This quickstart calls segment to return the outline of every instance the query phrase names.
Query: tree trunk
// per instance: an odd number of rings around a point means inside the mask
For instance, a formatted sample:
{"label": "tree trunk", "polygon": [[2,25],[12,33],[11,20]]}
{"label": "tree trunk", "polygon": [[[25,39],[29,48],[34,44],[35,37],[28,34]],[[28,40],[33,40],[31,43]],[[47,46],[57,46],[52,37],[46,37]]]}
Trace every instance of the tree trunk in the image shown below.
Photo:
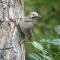
{"label": "tree trunk", "polygon": [[22,37],[21,38],[20,25],[19,27],[20,23],[19,25],[20,19],[21,21],[23,16],[24,17],[23,7],[24,8],[23,4],[23,0],[0,0],[0,60],[25,60],[25,50]]}

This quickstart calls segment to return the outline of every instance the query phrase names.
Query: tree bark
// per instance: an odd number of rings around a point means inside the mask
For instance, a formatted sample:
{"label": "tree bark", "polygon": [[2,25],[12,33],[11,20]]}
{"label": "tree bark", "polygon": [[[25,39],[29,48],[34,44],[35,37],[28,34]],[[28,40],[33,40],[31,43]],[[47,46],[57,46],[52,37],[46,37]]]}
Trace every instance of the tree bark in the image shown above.
{"label": "tree bark", "polygon": [[23,0],[0,0],[0,60],[25,60],[25,50],[22,37],[21,36],[20,25],[19,21],[20,23],[20,19],[21,21],[24,16],[24,11],[23,13],[24,4],[23,6],[24,2]]}

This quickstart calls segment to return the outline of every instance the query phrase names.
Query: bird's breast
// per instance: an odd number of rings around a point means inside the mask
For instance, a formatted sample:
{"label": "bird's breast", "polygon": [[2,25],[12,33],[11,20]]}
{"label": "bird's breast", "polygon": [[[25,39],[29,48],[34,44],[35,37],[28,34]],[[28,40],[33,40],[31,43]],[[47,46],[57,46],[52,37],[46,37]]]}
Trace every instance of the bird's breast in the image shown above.
{"label": "bird's breast", "polygon": [[25,17],[24,20],[21,20],[20,25],[23,29],[31,29],[35,26],[34,25],[32,21],[32,19],[28,18]]}
{"label": "bird's breast", "polygon": [[35,25],[31,22],[26,22],[25,25],[27,29],[32,29],[34,26]]}

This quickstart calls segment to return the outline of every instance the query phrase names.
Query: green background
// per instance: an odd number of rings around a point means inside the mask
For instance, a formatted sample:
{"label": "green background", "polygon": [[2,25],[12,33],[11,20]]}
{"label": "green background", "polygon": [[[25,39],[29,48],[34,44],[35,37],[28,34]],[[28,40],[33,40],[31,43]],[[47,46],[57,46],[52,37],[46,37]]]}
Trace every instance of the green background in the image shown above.
{"label": "green background", "polygon": [[[34,11],[38,13],[38,14],[42,16],[43,17],[38,20],[34,20],[33,22],[35,23],[35,27],[33,31],[33,35],[32,40],[35,41],[39,41],[44,38],[45,39],[52,39],[52,40],[56,38],[58,38],[58,34],[56,32],[54,28],[56,25],[60,25],[60,0],[24,0],[24,7],[25,15],[27,15],[31,12]],[[29,41],[29,39],[26,39],[25,43],[26,51],[26,60],[30,60],[28,59],[32,60],[27,56],[32,52],[34,52],[34,49],[31,44],[32,41]],[[56,56],[57,57],[53,60],[60,60],[60,57],[59,59],[60,56]],[[55,47],[56,51],[58,51],[57,47],[56,49]],[[54,47],[53,46],[53,48],[54,48]],[[60,51],[60,50],[59,49],[59,51]]]}

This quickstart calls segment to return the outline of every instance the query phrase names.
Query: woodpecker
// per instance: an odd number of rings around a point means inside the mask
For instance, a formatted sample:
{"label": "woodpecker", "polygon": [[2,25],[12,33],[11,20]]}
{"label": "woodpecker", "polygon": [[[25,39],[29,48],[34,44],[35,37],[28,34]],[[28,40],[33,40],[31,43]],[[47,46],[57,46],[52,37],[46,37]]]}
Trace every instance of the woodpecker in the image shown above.
{"label": "woodpecker", "polygon": [[23,35],[27,36],[30,40],[32,36],[32,30],[34,29],[34,25],[32,21],[35,19],[37,19],[41,17],[37,12],[29,12],[31,13],[27,16],[24,16],[24,19],[20,21],[20,25],[21,31],[25,34]]}

